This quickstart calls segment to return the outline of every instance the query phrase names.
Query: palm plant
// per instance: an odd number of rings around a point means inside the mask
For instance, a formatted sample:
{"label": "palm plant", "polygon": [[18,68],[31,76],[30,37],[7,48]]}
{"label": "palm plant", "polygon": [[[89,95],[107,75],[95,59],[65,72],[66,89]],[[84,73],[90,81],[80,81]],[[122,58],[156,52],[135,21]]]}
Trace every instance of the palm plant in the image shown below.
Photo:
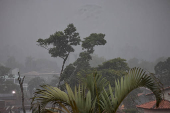
{"label": "palm plant", "polygon": [[[68,84],[66,84],[66,92],[62,91],[56,87],[54,87],[46,85],[41,86],[42,88],[43,89],[39,89],[35,92],[35,96],[32,99],[32,104],[31,102],[33,112],[54,112],[55,110],[59,110],[64,112],[67,113],[73,112],[74,113],[115,113],[117,110],[119,106],[125,97],[133,90],[140,87],[145,87],[149,89],[153,92],[155,96],[157,101],[156,106],[159,106],[159,104],[162,99],[162,93],[161,91],[162,87],[160,82],[152,76],[152,74],[146,72],[139,68],[132,68],[123,78],[122,76],[120,80],[115,81],[115,88],[112,88],[111,86],[105,78],[102,78],[102,76],[95,73],[93,75],[89,75],[85,78],[81,78],[80,81],[82,83],[75,87],[74,91],[72,90]],[[50,103],[55,104],[59,104],[63,109],[56,108],[54,109],[45,109],[46,105]],[[71,111],[70,112],[67,106],[71,107]]]}

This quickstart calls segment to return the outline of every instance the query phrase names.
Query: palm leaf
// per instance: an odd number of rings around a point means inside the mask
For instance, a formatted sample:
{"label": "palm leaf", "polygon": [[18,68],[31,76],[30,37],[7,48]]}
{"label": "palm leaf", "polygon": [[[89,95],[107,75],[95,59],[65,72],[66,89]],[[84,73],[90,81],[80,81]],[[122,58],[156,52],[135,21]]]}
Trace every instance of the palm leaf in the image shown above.
{"label": "palm leaf", "polygon": [[103,90],[103,88],[105,88],[109,83],[106,78],[103,78],[102,75],[97,74],[97,72],[90,74],[85,77],[79,76],[79,79],[84,86],[90,91],[92,95],[92,99],[95,99],[97,94],[97,92],[99,96],[100,94]]}
{"label": "palm leaf", "polygon": [[160,82],[153,76],[149,73],[147,73],[143,70],[139,68],[134,68],[130,70],[126,76],[120,78],[122,79],[115,81],[115,89],[114,94],[113,96],[113,92],[109,84],[109,91],[111,92],[106,92],[104,88],[104,92],[101,95],[102,99],[100,100],[100,104],[102,107],[104,112],[111,113],[115,113],[121,103],[126,96],[133,90],[140,87],[145,87],[151,90],[154,94],[156,98],[156,105],[158,108],[160,101],[161,103],[162,97],[162,90],[161,92],[162,87]]}
{"label": "palm leaf", "polygon": [[[157,101],[156,106],[159,106],[159,104],[162,98],[161,96],[162,92],[161,91],[162,87],[160,82],[151,74],[146,72],[139,68],[133,68],[128,72],[126,76],[120,78],[122,79],[115,81],[115,88],[113,89],[105,78],[102,78],[102,76],[95,73],[91,74],[93,75],[89,75],[85,78],[80,79],[81,83],[76,87],[75,85],[74,92],[68,84],[66,84],[66,92],[62,91],[56,87],[54,87],[46,85],[41,86],[42,89],[38,89],[35,93],[35,95],[32,99],[32,103],[31,103],[33,111],[37,112],[36,111],[40,110],[41,112],[45,111],[45,108],[48,103],[57,104],[61,104],[59,105],[63,108],[60,110],[64,109],[67,113],[71,112],[76,113],[100,113],[104,112],[109,113],[115,113],[117,110],[119,106],[125,97],[133,90],[140,87],[145,87],[149,89],[153,92],[155,96]],[[70,106],[72,110],[73,111],[69,111],[66,106]],[[108,86],[107,88],[106,90],[106,86]]]}
{"label": "palm leaf", "polygon": [[[68,109],[65,108],[67,107],[60,103],[63,103],[72,108],[73,113],[88,113],[94,111],[94,107],[95,107],[93,103],[92,104],[91,93],[89,90],[86,94],[83,85],[79,85],[79,88],[75,87],[75,91],[73,92],[71,88],[67,83],[66,85],[66,93],[55,87],[50,86],[46,85],[41,86],[42,89],[37,89],[36,93],[35,91],[35,95],[32,99],[32,104],[31,110],[32,108],[33,112],[38,113],[38,112],[40,108],[40,112],[48,111],[45,108],[48,103],[58,104],[68,113],[71,111],[68,112]],[[94,101],[93,101],[94,103],[96,102]],[[50,112],[49,109],[48,112]],[[41,107],[36,107],[39,106]],[[59,108],[58,110],[60,110]]]}

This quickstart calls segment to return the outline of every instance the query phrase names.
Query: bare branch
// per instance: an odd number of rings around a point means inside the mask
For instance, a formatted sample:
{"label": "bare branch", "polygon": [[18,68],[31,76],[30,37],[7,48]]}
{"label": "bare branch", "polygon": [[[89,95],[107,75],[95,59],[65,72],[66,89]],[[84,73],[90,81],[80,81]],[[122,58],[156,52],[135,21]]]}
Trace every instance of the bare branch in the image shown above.
{"label": "bare branch", "polygon": [[22,95],[22,103],[23,113],[26,113],[24,103],[24,98],[23,85],[24,80],[25,76],[21,79],[20,73],[18,72],[19,77],[18,78],[19,83]]}

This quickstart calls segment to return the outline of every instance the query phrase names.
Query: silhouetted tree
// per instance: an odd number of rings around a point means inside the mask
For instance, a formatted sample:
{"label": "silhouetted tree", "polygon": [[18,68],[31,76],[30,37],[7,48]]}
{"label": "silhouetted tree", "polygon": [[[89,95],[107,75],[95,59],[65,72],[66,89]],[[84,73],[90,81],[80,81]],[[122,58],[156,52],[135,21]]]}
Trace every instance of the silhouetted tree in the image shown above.
{"label": "silhouetted tree", "polygon": [[[80,41],[79,33],[76,32],[76,28],[73,24],[69,24],[65,30],[63,31],[65,32],[59,31],[58,31],[55,33],[51,35],[50,36],[49,38],[45,39],[38,39],[38,45],[40,45],[42,47],[46,48],[48,51],[50,55],[51,53],[51,57],[59,57],[63,59],[63,63],[62,68],[60,74],[61,77],[64,67],[65,63],[68,57],[71,52],[74,52],[74,50],[73,46],[79,45],[81,40]],[[60,86],[60,79],[59,82],[58,86]]]}
{"label": "silhouetted tree", "polygon": [[71,86],[73,86],[77,83],[76,78],[78,76],[76,76],[79,72],[83,70],[87,70],[91,68],[89,61],[93,59],[92,58],[91,53],[92,55],[94,51],[94,47],[100,45],[104,45],[106,44],[106,40],[104,39],[105,35],[101,33],[97,34],[98,33],[93,33],[88,37],[84,38],[84,40],[82,42],[82,49],[86,51],[81,52],[79,55],[79,56],[75,62],[67,66],[64,71],[62,77],[61,75],[61,80],[70,81]]}

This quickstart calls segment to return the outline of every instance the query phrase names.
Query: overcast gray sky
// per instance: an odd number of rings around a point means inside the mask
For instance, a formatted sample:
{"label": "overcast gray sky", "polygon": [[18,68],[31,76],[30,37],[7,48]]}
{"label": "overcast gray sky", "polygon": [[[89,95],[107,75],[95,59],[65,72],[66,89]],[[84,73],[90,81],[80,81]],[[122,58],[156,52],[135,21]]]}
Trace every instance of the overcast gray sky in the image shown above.
{"label": "overcast gray sky", "polygon": [[[135,57],[146,60],[154,60],[159,57],[166,56],[166,57],[170,56],[169,47],[170,49],[170,0],[0,0],[0,51],[3,51],[0,56],[6,55],[6,57],[14,55],[19,61],[19,59],[23,60],[26,56],[32,56],[36,58],[51,58],[47,51],[40,47],[36,46],[36,41],[40,38],[48,38],[50,34],[53,34],[54,32],[64,30],[69,23],[73,23],[77,27],[77,31],[79,32],[82,39],[86,37],[91,33],[104,33],[106,36],[107,43],[105,46],[97,47],[95,53],[108,59],[119,57],[125,58],[127,59]],[[80,50],[78,47],[77,52],[77,54]],[[3,50],[6,49],[6,52]]]}

